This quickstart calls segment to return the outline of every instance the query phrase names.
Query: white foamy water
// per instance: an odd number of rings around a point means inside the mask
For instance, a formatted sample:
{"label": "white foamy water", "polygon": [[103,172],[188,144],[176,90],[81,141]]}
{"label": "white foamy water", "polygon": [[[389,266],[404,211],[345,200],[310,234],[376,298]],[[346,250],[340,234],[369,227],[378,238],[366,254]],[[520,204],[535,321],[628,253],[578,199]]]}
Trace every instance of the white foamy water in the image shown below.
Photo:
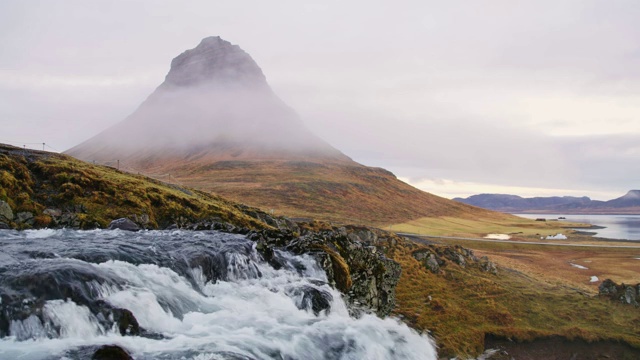
{"label": "white foamy water", "polygon": [[[156,335],[152,337],[132,336],[121,336],[117,329],[105,329],[87,307],[78,305],[70,300],[49,300],[43,308],[42,321],[36,316],[12,323],[11,336],[0,340],[0,359],[42,360],[76,358],[68,351],[88,346],[115,344],[124,348],[136,359],[182,359],[186,360],[227,359],[437,359],[434,343],[428,336],[419,334],[393,318],[381,319],[372,315],[364,315],[358,319],[351,317],[339,292],[325,284],[326,276],[310,257],[281,254],[305,265],[302,274],[290,269],[276,270],[258,259],[255,251],[248,256],[236,253],[227,254],[229,281],[206,282],[200,268],[192,269],[194,284],[169,268],[151,264],[135,264],[114,260],[89,265],[100,271],[126,280],[126,284],[119,286],[93,283],[89,284],[108,304],[130,310],[145,330]],[[303,287],[310,287],[331,294],[331,309],[320,311],[316,316],[310,307],[305,308],[303,294],[295,291]]]}

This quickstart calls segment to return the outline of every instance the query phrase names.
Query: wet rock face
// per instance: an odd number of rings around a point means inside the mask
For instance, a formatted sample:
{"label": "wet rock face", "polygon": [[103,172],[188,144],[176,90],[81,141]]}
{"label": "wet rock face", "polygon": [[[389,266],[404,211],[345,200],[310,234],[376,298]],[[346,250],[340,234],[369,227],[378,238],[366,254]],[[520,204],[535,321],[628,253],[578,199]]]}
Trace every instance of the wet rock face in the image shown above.
{"label": "wet rock face", "polygon": [[387,316],[395,306],[395,288],[400,277],[401,269],[399,264],[385,257],[379,249],[384,244],[393,240],[391,235],[383,233],[379,234],[365,228],[345,227],[317,232],[308,231],[301,236],[295,236],[293,232],[287,230],[277,231],[261,231],[248,234],[249,238],[257,242],[257,250],[271,263],[277,267],[277,257],[273,253],[273,248],[282,248],[297,254],[311,254],[326,273],[330,284],[342,292],[350,306],[350,310],[355,314],[363,312],[373,312],[380,316]]}
{"label": "wet rock face", "polygon": [[599,295],[606,297],[614,301],[618,301],[624,304],[631,305],[636,307],[640,307],[640,283],[635,285],[626,285],[623,283],[619,285],[610,279],[606,279],[600,284],[599,289]]}
{"label": "wet rock face", "polygon": [[296,304],[299,309],[311,310],[317,316],[323,311],[329,314],[333,299],[332,295],[327,291],[311,286],[304,286],[296,288],[289,291],[290,296],[299,297],[300,301]]}

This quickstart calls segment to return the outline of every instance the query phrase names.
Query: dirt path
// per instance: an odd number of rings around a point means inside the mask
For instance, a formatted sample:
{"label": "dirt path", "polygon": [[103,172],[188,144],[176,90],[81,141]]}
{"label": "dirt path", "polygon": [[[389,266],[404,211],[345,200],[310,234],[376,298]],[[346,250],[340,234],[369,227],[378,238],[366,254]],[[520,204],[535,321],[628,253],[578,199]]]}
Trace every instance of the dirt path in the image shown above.
{"label": "dirt path", "polygon": [[485,242],[508,243],[526,245],[560,246],[569,247],[580,247],[603,248],[617,248],[636,249],[640,250],[640,245],[635,246],[631,245],[615,245],[593,244],[582,244],[560,243],[536,242],[508,240],[499,240],[479,238],[459,237],[438,236],[430,235],[422,235],[406,233],[397,233],[397,235],[406,237],[418,242],[428,244],[432,244],[435,242],[428,239],[442,239],[459,240]]}

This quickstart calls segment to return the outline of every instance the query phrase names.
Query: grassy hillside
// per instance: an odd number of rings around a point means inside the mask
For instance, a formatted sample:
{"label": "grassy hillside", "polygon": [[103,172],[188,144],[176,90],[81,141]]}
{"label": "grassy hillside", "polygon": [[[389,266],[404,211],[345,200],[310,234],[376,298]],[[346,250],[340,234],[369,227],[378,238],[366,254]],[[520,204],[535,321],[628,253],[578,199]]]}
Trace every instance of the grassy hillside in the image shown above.
{"label": "grassy hillside", "polygon": [[140,170],[150,176],[163,176],[163,180],[172,181],[206,191],[212,192],[233,200],[286,216],[318,219],[344,223],[355,223],[373,226],[384,226],[425,217],[447,216],[472,219],[506,219],[512,216],[473,207],[436,196],[417,189],[399,180],[390,172],[380,168],[367,167],[352,161],[333,162],[315,159],[303,160],[218,160],[205,154],[187,159],[167,159],[163,162],[154,160],[152,165],[145,166],[142,161],[132,166],[131,171]]}
{"label": "grassy hillside", "polygon": [[[262,228],[268,225],[247,214],[255,214],[257,210],[247,208],[210,194],[164,183],[141,176],[122,172],[110,167],[89,164],[65,155],[22,149],[0,144],[0,199],[9,205],[15,215],[10,225],[20,228],[55,226],[56,219],[81,228],[106,227],[112,219],[128,217],[149,228],[163,228],[172,224],[191,223],[205,219],[214,219],[249,228]],[[21,212],[24,216],[22,221],[17,217]]]}
{"label": "grassy hillside", "polygon": [[[415,255],[421,252],[442,253],[442,245],[419,245],[401,241],[388,249],[388,255],[401,264],[403,271],[396,291],[397,301],[395,313],[403,318],[415,328],[429,330],[436,339],[440,349],[440,355],[477,355],[483,351],[486,336],[493,335],[510,339],[518,343],[557,336],[567,339],[581,339],[591,342],[599,340],[627,343],[640,349],[640,310],[631,306],[613,302],[605,298],[597,297],[597,287],[580,286],[580,282],[558,276],[549,276],[557,270],[552,267],[543,272],[530,270],[525,267],[511,268],[499,266],[496,274],[486,271],[481,265],[483,261],[476,263],[466,257],[466,264],[460,265],[450,259],[445,259],[439,273],[432,272]],[[513,244],[490,244],[482,246],[493,247],[506,247],[501,250],[508,254],[513,252]],[[547,249],[532,249],[536,251],[546,251],[546,257],[554,257],[554,252]],[[620,250],[597,250],[614,255]],[[465,250],[451,246],[452,250],[464,254]],[[550,263],[544,261],[537,270],[542,269]],[[588,275],[583,275],[582,283],[587,283]],[[577,256],[576,251],[561,249]],[[520,255],[531,252],[521,249]],[[476,257],[485,254],[476,251]]]}
{"label": "grassy hillside", "polygon": [[[600,275],[630,283],[637,283],[638,265],[625,260],[633,255],[628,249],[552,249],[524,244],[482,243],[448,240],[450,245],[421,245],[388,234],[393,240],[369,239],[371,243],[385,249],[387,255],[402,265],[402,272],[396,291],[397,303],[395,313],[418,330],[430,330],[439,343],[441,355],[475,355],[482,352],[486,335],[495,335],[521,342],[556,335],[571,339],[622,341],[640,349],[640,311],[596,296],[596,285],[588,283],[588,273],[571,266],[569,261],[587,265]],[[81,228],[105,227],[113,218],[128,217],[143,223],[150,228],[162,228],[175,223],[187,224],[206,219],[215,219],[248,228],[270,228],[261,219],[267,214],[210,194],[79,161],[67,156],[0,145],[0,199],[10,206],[15,216],[9,225],[20,228],[43,227],[67,220]],[[422,211],[457,214],[468,218],[440,217],[419,220],[416,226],[436,233],[474,234],[485,231],[508,232],[512,228],[535,232],[552,229],[555,224],[542,224],[466,207],[447,207],[435,197],[426,197]],[[330,174],[343,174],[337,180],[351,179],[352,193],[344,193],[352,202],[358,201],[358,191],[366,193],[366,183],[376,176],[381,185],[392,181],[392,176],[382,170],[365,168],[347,172],[346,168],[339,171],[331,169]],[[276,183],[297,183],[293,179],[276,182],[275,173],[285,173],[301,166],[289,164],[276,172],[261,172],[258,165],[253,176],[256,184],[265,181],[267,188]],[[315,209],[343,222],[339,212],[330,213],[338,206],[332,199],[334,189],[317,199],[299,200],[302,207],[306,201],[327,207]],[[452,245],[459,243],[476,249],[476,256],[487,255],[499,266],[495,274],[485,260],[475,261],[467,250]],[[431,271],[416,254],[436,253],[440,262],[438,271]],[[313,222],[299,227],[313,231],[336,229],[324,222]],[[314,171],[306,171],[296,187],[315,180]],[[383,202],[384,196],[361,199],[375,213],[374,201]],[[278,201],[278,192],[265,192],[260,199]],[[319,181],[331,183],[329,174],[318,174]],[[17,216],[26,212],[34,217],[19,222]],[[401,193],[402,186],[395,184],[385,188]],[[405,188],[407,204],[412,201],[411,190]],[[481,220],[470,219],[475,213],[484,216]],[[295,191],[286,201],[296,201]],[[343,264],[346,274],[354,270]]]}

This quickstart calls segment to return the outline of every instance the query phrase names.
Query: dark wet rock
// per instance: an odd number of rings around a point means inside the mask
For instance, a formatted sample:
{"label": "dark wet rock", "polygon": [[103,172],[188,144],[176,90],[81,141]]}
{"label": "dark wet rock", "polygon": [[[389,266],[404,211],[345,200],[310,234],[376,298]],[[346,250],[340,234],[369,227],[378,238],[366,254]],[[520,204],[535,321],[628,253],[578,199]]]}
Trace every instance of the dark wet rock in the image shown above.
{"label": "dark wet rock", "polygon": [[7,224],[3,222],[0,222],[0,230],[7,229],[11,229],[11,227]]}
{"label": "dark wet rock", "polygon": [[95,351],[91,359],[94,360],[133,360],[129,353],[121,347],[116,345],[103,345]]}
{"label": "dark wet rock", "polygon": [[118,329],[121,335],[140,335],[140,328],[137,320],[131,311],[126,309],[115,308],[113,311],[114,320],[118,327]]}
{"label": "dark wet rock", "polygon": [[631,305],[638,307],[640,306],[640,283],[635,285],[626,285],[623,283],[619,285],[610,279],[606,279],[600,284],[599,289],[599,295],[606,297],[614,301],[618,301],[624,304]]}
{"label": "dark wet rock", "polygon": [[14,219],[14,215],[12,210],[8,203],[4,201],[0,200],[0,220],[12,221]]}
{"label": "dark wet rock", "polygon": [[140,230],[140,228],[136,223],[129,219],[125,218],[121,218],[114,220],[109,224],[108,228],[109,230],[113,230],[118,229],[128,231],[136,231]]}
{"label": "dark wet rock", "polygon": [[249,233],[248,237],[256,242],[258,251],[275,267],[282,266],[274,249],[281,248],[297,254],[305,253],[313,256],[326,273],[330,285],[341,291],[354,314],[371,311],[381,316],[387,316],[395,305],[395,287],[400,277],[401,269],[399,264],[385,257],[381,250],[392,241],[395,235],[362,227],[336,227],[321,231],[303,231],[303,235],[299,236],[289,229],[283,230],[266,230]]}
{"label": "dark wet rock", "polygon": [[333,298],[329,292],[310,286],[304,285],[306,286],[297,287],[290,291],[290,296],[300,297],[300,302],[296,304],[299,309],[311,310],[316,316],[323,311],[329,312]]}

